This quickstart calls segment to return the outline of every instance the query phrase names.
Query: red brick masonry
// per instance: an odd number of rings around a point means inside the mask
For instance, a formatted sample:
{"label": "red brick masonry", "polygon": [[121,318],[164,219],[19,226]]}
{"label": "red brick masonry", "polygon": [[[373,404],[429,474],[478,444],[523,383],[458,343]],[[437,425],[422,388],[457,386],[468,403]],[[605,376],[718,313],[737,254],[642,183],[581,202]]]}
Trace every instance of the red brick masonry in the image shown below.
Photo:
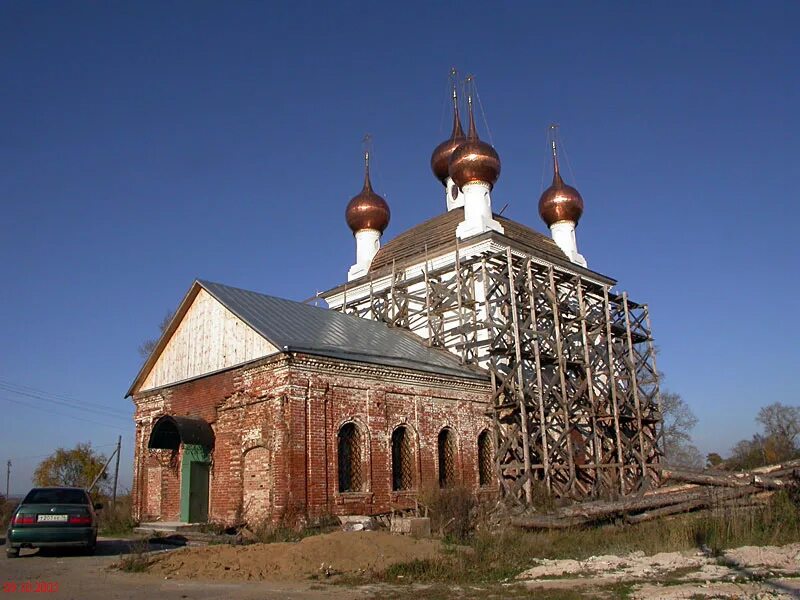
{"label": "red brick masonry", "polygon": [[[209,521],[230,524],[266,517],[274,521],[286,516],[315,517],[326,514],[376,514],[411,505],[420,488],[438,486],[437,436],[443,427],[450,427],[456,439],[455,477],[465,485],[478,490],[478,437],[484,429],[491,429],[491,421],[485,414],[491,390],[488,382],[296,354],[280,354],[186,382],[135,394],[136,445],[133,492],[135,516],[142,520],[180,521],[180,452],[147,449],[152,424],[162,415],[201,417],[210,423],[215,433],[210,482]],[[354,421],[360,431],[362,491],[339,493],[337,473],[337,437],[340,426]],[[392,492],[391,433],[402,424],[413,434],[414,473],[412,490]],[[490,494],[497,488],[494,484],[483,491]]]}

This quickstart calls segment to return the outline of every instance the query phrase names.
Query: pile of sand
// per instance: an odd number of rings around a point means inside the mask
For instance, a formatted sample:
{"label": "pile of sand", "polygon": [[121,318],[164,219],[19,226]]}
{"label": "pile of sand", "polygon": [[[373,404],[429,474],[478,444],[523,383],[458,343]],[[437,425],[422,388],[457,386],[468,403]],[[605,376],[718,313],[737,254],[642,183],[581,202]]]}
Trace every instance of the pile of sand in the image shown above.
{"label": "pile of sand", "polygon": [[381,571],[393,564],[420,559],[430,559],[439,555],[441,548],[439,541],[395,535],[381,531],[340,532],[307,537],[299,542],[263,544],[254,544],[246,546],[217,545],[202,547],[186,547],[154,557],[150,572],[172,578],[287,581],[304,579],[316,576],[323,578],[334,575]]}

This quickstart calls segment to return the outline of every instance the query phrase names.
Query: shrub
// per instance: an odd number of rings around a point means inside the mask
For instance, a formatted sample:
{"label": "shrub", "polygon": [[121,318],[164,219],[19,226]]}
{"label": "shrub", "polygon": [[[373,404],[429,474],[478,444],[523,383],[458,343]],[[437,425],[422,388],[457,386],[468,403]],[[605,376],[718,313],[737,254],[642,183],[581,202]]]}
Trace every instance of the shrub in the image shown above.
{"label": "shrub", "polygon": [[10,521],[11,516],[13,512],[16,507],[16,504],[7,500],[4,496],[0,495],[0,531],[4,531],[7,527]]}
{"label": "shrub", "polygon": [[122,535],[131,533],[133,529],[139,524],[132,516],[132,503],[130,495],[118,496],[114,505],[104,501],[104,507],[98,511],[99,527],[100,532],[104,535]]}
{"label": "shrub", "polygon": [[422,491],[420,503],[427,508],[431,523],[431,529],[446,538],[459,542],[466,541],[474,527],[475,519],[476,500],[472,492],[464,486],[455,486],[446,488],[427,488]]}

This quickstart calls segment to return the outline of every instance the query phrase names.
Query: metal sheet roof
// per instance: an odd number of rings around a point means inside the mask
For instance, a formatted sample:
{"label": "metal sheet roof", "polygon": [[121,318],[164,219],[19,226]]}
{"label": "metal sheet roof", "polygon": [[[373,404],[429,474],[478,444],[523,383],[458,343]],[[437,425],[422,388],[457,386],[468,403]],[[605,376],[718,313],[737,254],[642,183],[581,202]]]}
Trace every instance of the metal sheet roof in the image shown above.
{"label": "metal sheet roof", "polygon": [[238,317],[280,349],[340,359],[407,368],[421,371],[477,379],[486,379],[487,375],[481,370],[461,365],[457,357],[444,350],[427,347],[415,334],[388,327],[382,323],[341,313],[331,310],[211,282],[198,280],[198,284]]}

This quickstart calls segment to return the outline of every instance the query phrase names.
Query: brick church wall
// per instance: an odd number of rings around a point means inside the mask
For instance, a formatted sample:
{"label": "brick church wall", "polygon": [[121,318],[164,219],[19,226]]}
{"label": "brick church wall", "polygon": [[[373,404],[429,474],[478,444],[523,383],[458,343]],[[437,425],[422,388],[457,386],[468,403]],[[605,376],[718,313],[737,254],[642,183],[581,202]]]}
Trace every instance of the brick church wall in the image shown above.
{"label": "brick church wall", "polygon": [[[490,392],[486,382],[306,356],[283,354],[169,387],[135,395],[137,434],[133,496],[136,515],[143,520],[178,520],[180,513],[180,452],[146,449],[153,423],[160,415],[200,416],[210,423],[215,433],[209,497],[209,521],[232,524],[264,517],[274,520],[332,514],[376,514],[411,505],[421,489],[439,485],[437,438],[442,428],[449,427],[455,436],[456,479],[468,487],[478,489],[477,437],[492,424],[484,413]],[[338,490],[337,449],[340,426],[354,422],[360,433],[362,490],[342,493]],[[391,433],[402,424],[410,434],[414,462],[412,490],[392,491]]]}

